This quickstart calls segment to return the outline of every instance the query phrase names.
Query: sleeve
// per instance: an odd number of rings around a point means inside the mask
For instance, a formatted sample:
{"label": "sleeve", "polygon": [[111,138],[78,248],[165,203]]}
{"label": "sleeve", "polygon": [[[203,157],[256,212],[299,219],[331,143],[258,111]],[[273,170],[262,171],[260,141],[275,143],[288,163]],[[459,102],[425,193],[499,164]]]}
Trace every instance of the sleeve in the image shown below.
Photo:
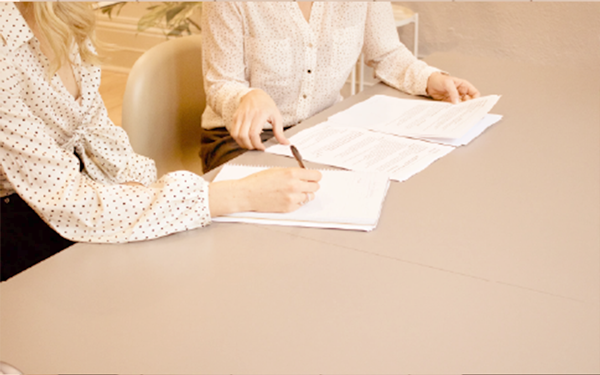
{"label": "sleeve", "polygon": [[[148,186],[156,180],[156,168],[153,160],[138,154],[133,151],[125,130],[113,124],[109,117],[106,109],[99,93],[97,92],[90,107],[84,117],[83,124],[75,133],[70,142],[84,163],[84,172],[91,178],[102,183],[107,183],[119,184],[127,182],[136,182]],[[61,148],[69,148],[64,146]]]}
{"label": "sleeve", "polygon": [[391,3],[387,2],[373,2],[368,4],[368,11],[365,28],[365,40],[363,50],[367,65],[373,67],[378,78],[387,84],[404,92],[415,95],[426,95],[427,81],[431,74],[439,70],[429,66],[424,62],[417,59],[399,40],[395,25]]}
{"label": "sleeve", "polygon": [[16,93],[20,92],[14,68],[0,60],[0,156],[1,170],[19,195],[56,231],[62,236],[73,241],[106,243],[135,241],[156,238],[173,233],[207,225],[211,222],[208,204],[208,183],[198,176],[189,172],[177,172],[168,174],[149,187],[100,183],[79,172],[79,162],[75,155],[58,146],[57,142],[45,132],[45,126],[41,119],[35,116]]}
{"label": "sleeve", "polygon": [[231,123],[233,116],[239,105],[241,97],[252,90],[246,77],[246,69],[244,55],[244,30],[241,12],[237,4],[229,2],[203,2],[201,26],[203,38],[202,43],[202,65],[205,78],[205,90],[208,104],[217,115],[221,116],[226,127]]}

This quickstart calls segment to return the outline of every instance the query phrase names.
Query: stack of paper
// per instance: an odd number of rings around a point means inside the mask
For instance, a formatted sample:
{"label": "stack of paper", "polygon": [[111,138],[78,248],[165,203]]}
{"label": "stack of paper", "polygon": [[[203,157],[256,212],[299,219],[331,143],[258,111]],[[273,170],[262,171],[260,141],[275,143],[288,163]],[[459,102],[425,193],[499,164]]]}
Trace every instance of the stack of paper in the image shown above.
{"label": "stack of paper", "polygon": [[398,98],[382,95],[376,95],[368,99],[330,117],[329,120],[346,126],[359,127],[401,136],[426,137],[435,137],[449,139],[456,139],[464,135],[480,120],[486,115],[499,99],[499,95],[491,95],[455,104],[445,102]]}
{"label": "stack of paper", "polygon": [[[386,173],[392,180],[403,181],[424,169],[436,160],[446,155],[457,147],[468,143],[490,126],[500,120],[501,116],[487,114],[500,97],[495,95],[480,98],[457,104],[409,99],[402,99],[380,95],[376,95],[344,111],[331,116],[327,121],[298,133],[289,139],[301,152],[304,159],[320,163],[353,170],[372,170]],[[288,146],[276,145],[267,148],[266,152],[291,156]]]}
{"label": "stack of paper", "polygon": [[[377,171],[387,174],[390,179],[397,181],[403,181],[427,167],[436,160],[452,151],[454,147],[412,139],[374,132],[363,129],[340,126],[330,122],[326,122],[307,129],[295,135],[288,140],[301,150],[303,159],[356,171]],[[267,152],[288,156],[292,156],[289,146],[275,145],[268,148]]]}
{"label": "stack of paper", "polygon": [[[216,222],[238,222],[295,226],[345,229],[369,231],[376,227],[380,214],[381,209],[389,184],[389,180],[385,174],[374,172],[360,172],[323,170],[319,190],[315,195],[315,199],[302,206],[297,210],[289,213],[267,213],[249,212],[237,213],[212,219]],[[243,178],[253,173],[266,169],[266,167],[256,167],[233,165],[225,165],[213,181],[218,181]]]}

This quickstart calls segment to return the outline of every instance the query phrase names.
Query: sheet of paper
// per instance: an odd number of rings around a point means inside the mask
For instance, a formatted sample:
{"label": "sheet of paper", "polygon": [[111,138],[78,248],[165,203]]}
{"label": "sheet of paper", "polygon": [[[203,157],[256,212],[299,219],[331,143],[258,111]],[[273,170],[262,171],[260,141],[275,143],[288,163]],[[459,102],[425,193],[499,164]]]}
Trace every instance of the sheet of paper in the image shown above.
{"label": "sheet of paper", "polygon": [[370,129],[375,126],[387,123],[395,119],[402,113],[409,110],[416,105],[425,101],[414,99],[400,99],[395,97],[384,95],[375,95],[371,97],[329,117],[328,121],[344,126],[356,127],[366,129]]}
{"label": "sheet of paper", "polygon": [[[387,174],[391,180],[404,181],[424,169],[436,160],[451,152],[455,147],[374,132],[358,128],[339,126],[330,122],[325,122],[297,133],[289,139],[300,151],[304,159],[310,161],[358,171],[377,171]],[[280,145],[275,145],[267,148],[266,152],[288,156],[292,156],[288,146]]]}
{"label": "sheet of paper", "polygon": [[[294,212],[286,213],[268,213],[246,212],[233,214],[212,219],[217,222],[241,222],[265,224],[362,230],[368,231],[374,229],[378,221],[383,201],[387,192],[389,181],[386,175],[375,172],[360,172],[329,170],[322,170],[323,177],[320,183],[320,189],[316,192],[314,200],[304,205]],[[265,167],[256,167],[233,165],[225,165],[216,177],[214,181],[238,179],[265,169]]]}
{"label": "sheet of paper", "polygon": [[474,126],[463,136],[459,138],[455,139],[433,138],[422,138],[422,139],[443,144],[459,147],[458,146],[466,145],[474,139],[480,135],[488,128],[502,119],[502,115],[492,114],[488,114]]}
{"label": "sheet of paper", "polygon": [[491,95],[456,104],[427,100],[403,99],[380,95],[376,95],[363,102],[359,103],[344,111],[331,116],[329,120],[339,125],[373,130],[395,135],[422,138],[455,139],[463,137],[472,127],[486,115],[499,99],[499,95]]}

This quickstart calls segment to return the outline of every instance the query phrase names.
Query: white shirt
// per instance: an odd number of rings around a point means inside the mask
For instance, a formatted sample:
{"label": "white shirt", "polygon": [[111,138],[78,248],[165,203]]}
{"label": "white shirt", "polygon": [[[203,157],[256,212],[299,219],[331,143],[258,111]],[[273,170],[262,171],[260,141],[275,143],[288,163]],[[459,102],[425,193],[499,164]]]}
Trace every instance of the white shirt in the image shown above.
{"label": "white shirt", "polygon": [[[49,62],[42,53],[38,41],[13,3],[0,2],[0,197],[5,197],[15,192],[24,200],[56,231],[65,238],[75,241],[98,242],[123,242],[150,239],[209,224],[208,183],[195,174],[183,171],[167,174],[156,182],[156,169],[153,161],[134,152],[123,129],[112,124],[98,91],[100,80],[100,68],[81,62],[77,51],[73,52],[75,62],[73,70],[82,95],[77,100],[67,91],[57,73],[49,80],[47,76]],[[123,182],[138,182],[146,186],[124,186]],[[79,161],[74,152],[83,160],[84,170],[80,172]]]}
{"label": "white shirt", "polygon": [[399,40],[390,3],[372,2],[346,2],[328,1],[314,2],[308,23],[295,2],[218,2],[203,2],[202,22],[203,38],[203,68],[208,105],[203,115],[202,126],[207,129],[229,125],[242,97],[253,88],[260,88],[270,95],[277,105],[283,117],[284,126],[293,125],[329,107],[341,99],[340,92],[362,50],[367,65],[373,67],[378,78],[389,85],[410,94],[426,95],[427,80],[430,74],[437,70],[416,59]]}

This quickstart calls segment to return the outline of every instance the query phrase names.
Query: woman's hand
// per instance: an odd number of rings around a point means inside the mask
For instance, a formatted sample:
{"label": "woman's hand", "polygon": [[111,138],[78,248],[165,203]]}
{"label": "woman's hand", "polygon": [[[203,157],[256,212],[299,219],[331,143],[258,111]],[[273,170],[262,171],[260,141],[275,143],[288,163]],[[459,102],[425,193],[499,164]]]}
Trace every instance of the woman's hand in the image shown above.
{"label": "woman's hand", "polygon": [[435,72],[429,76],[426,90],[428,95],[434,99],[450,102],[454,104],[479,97],[480,93],[472,84],[465,80],[447,75],[439,72]]}
{"label": "woman's hand", "polygon": [[309,201],[314,199],[315,193],[319,188],[318,182],[322,176],[320,171],[297,168],[273,168],[256,173],[239,180],[220,181],[211,184],[209,188],[209,206],[212,217],[238,212],[252,211],[263,212],[292,212]]}
{"label": "woman's hand", "polygon": [[266,122],[271,123],[275,138],[282,144],[290,144],[283,133],[283,120],[280,112],[275,103],[269,95],[262,90],[256,89],[251,91],[242,97],[238,108],[233,116],[232,123],[227,127],[230,134],[240,147],[251,150],[256,149],[264,151],[265,148],[261,141],[260,135]]}

